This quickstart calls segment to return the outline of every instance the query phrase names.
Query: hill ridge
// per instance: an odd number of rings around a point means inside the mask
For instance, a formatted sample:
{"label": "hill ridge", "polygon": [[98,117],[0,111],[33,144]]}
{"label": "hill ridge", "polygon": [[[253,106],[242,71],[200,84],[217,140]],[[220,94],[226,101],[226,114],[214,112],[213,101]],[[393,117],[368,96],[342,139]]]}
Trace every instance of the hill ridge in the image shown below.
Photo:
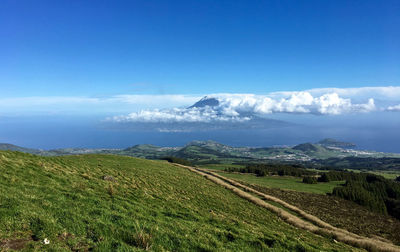
{"label": "hill ridge", "polygon": [[[5,145],[7,144],[0,145],[0,149],[16,150],[33,154],[45,156],[53,156],[87,154],[92,153],[123,155],[151,159],[160,159],[167,156],[174,156],[186,159],[197,164],[226,162],[231,163],[267,162],[278,163],[276,162],[304,165],[317,168],[322,167],[336,167],[340,168],[363,167],[367,167],[377,169],[396,169],[400,163],[400,154],[357,150],[353,149],[336,147],[315,143],[304,143],[292,147],[288,146],[282,147],[235,147],[227,145],[211,140],[204,141],[194,140],[181,147],[162,147],[149,144],[142,144],[136,145],[123,149],[99,149],[69,148],[50,150],[41,150],[29,149],[17,146]],[[326,142],[326,139],[321,141]]]}

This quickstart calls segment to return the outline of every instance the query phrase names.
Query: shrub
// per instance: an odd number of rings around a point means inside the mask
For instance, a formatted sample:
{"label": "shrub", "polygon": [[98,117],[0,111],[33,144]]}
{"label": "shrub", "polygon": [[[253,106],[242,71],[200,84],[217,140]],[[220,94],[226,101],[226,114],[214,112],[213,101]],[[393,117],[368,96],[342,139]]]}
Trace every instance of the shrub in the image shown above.
{"label": "shrub", "polygon": [[225,168],[225,171],[231,172],[250,173],[256,174],[258,176],[272,175],[287,176],[293,176],[297,177],[318,175],[313,171],[308,170],[299,165],[293,164],[276,164],[272,163],[270,164],[247,164],[246,167],[238,168]]}
{"label": "shrub", "polygon": [[175,163],[184,165],[189,166],[193,165],[191,163],[191,162],[185,159],[171,156],[169,156],[161,158],[161,160],[165,160],[171,163]]}
{"label": "shrub", "polygon": [[130,244],[133,245],[144,250],[148,250],[151,248],[152,240],[152,236],[148,230],[137,222],[135,224],[135,233],[132,235]]}
{"label": "shrub", "polygon": [[33,240],[42,240],[50,236],[56,232],[54,228],[46,218],[47,217],[33,217],[30,221],[29,225],[32,232],[32,236]]}
{"label": "shrub", "polygon": [[256,170],[256,175],[259,177],[264,177],[266,174],[264,170]]}
{"label": "shrub", "polygon": [[307,176],[303,178],[303,183],[312,184],[317,184],[317,179],[314,177]]}
{"label": "shrub", "polygon": [[328,175],[325,173],[324,173],[318,178],[318,182],[329,182],[330,181]]}
{"label": "shrub", "polygon": [[107,189],[107,193],[111,196],[109,197],[114,197],[115,193],[115,192],[114,188],[112,184],[109,184],[108,188]]}

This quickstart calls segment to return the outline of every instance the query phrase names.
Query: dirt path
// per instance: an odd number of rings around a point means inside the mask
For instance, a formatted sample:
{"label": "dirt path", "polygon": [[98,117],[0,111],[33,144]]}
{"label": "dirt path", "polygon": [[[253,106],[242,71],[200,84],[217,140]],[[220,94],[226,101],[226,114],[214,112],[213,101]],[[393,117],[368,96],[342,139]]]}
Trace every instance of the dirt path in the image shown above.
{"label": "dirt path", "polygon": [[[355,247],[362,248],[371,251],[400,251],[400,247],[394,245],[390,243],[376,239],[360,236],[343,229],[337,228],[321,220],[315,216],[311,215],[292,205],[275,197],[263,193],[232,180],[210,171],[192,167],[176,164],[175,165],[186,168],[230,190],[239,196],[257,205],[267,209],[275,213],[285,221],[294,226],[307,230],[316,234],[332,237],[337,240]],[[277,203],[286,208],[298,214],[301,218],[298,217],[281,208],[274,206],[263,200],[268,200]]]}

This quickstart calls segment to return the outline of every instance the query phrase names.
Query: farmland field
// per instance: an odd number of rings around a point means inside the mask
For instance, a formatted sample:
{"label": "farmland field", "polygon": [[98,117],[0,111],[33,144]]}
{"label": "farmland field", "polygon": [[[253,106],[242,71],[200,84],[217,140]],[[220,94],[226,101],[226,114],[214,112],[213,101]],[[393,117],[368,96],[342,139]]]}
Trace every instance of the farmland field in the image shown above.
{"label": "farmland field", "polygon": [[336,181],[325,183],[312,184],[308,184],[302,183],[302,178],[285,176],[270,176],[258,177],[252,174],[240,174],[236,173],[216,172],[221,175],[236,180],[271,188],[278,188],[297,191],[302,192],[307,192],[311,193],[324,194],[332,192],[332,189],[337,186],[344,183],[344,181]]}
{"label": "farmland field", "polygon": [[220,170],[222,171],[226,169],[227,168],[241,168],[245,167],[244,165],[230,164],[208,164],[206,165],[200,165],[197,167],[203,168],[215,170]]}
{"label": "farmland field", "polygon": [[296,206],[311,214],[312,214],[336,227],[343,228],[352,232],[369,237],[379,236],[389,240],[398,245],[400,244],[400,220],[387,215],[385,215],[369,211],[368,209],[355,203],[338,197],[319,194],[292,191],[247,184],[250,187],[259,191],[278,198]]}

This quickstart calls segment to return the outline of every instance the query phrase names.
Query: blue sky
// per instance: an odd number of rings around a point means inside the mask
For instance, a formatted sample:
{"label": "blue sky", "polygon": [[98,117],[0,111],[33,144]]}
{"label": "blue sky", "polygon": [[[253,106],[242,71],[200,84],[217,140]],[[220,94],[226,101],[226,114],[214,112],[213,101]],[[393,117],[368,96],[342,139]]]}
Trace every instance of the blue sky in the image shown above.
{"label": "blue sky", "polygon": [[[88,147],[114,147],[145,143],[176,145],[188,140],[213,138],[237,145],[293,144],[297,141],[315,140],[321,137],[335,137],[362,142],[368,148],[376,144],[378,149],[400,152],[395,143],[400,141],[400,134],[395,131],[400,125],[400,1],[188,1],[27,1],[2,0],[0,7],[0,142],[9,142],[30,147],[50,148],[71,146]],[[248,133],[201,133],[203,129],[189,131],[183,125],[206,122],[222,128],[222,122],[227,122],[226,128],[237,127],[235,123],[252,122],[255,117],[263,119],[266,127],[249,137]],[[315,127],[312,131],[316,135],[303,136],[299,128],[280,142],[271,135],[286,135],[284,128],[279,134],[269,128],[269,119]],[[219,100],[220,104],[214,108],[185,109],[206,95]],[[149,123],[148,127],[158,132],[144,136],[135,124]],[[242,130],[255,124],[240,124]],[[173,142],[177,133],[181,141]],[[270,139],[263,144],[259,139]],[[234,143],[231,136],[238,136]]]}
{"label": "blue sky", "polygon": [[132,93],[171,94],[201,94],[227,92],[240,93],[267,93],[272,91],[299,90],[322,87],[351,87],[400,85],[400,59],[400,1],[188,1],[4,1],[0,4],[0,73],[1,97],[48,96],[96,96]]}

